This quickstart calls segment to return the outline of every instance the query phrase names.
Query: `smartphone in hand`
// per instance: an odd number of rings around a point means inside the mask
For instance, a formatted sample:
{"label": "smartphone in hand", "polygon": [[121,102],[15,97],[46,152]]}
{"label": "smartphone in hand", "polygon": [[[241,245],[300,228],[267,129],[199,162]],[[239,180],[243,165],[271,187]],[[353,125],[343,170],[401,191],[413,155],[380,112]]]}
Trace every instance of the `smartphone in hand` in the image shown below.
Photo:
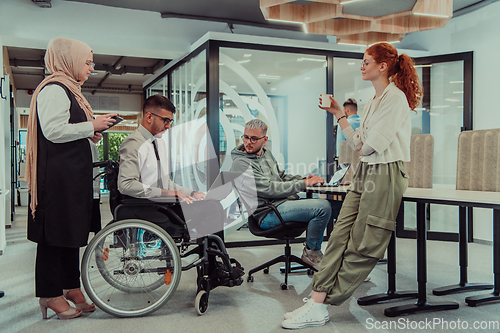
{"label": "smartphone in hand", "polygon": [[115,116],[110,117],[111,119],[115,119],[116,121],[106,129],[104,129],[100,131],[97,132],[101,133],[111,128],[124,120],[123,118],[117,115]]}

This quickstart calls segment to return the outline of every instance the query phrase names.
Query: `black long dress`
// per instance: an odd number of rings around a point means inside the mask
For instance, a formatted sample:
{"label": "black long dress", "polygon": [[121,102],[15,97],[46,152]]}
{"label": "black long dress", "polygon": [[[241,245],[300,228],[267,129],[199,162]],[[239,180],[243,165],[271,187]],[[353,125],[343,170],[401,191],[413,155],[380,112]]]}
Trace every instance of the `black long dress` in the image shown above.
{"label": "black long dress", "polygon": [[[84,138],[64,143],[54,143],[46,139],[41,130],[40,123],[38,120],[37,133],[38,139],[37,164],[38,205],[33,219],[30,208],[28,215],[28,239],[39,244],[62,247],[81,247],[86,246],[91,228],[93,197],[92,168],[92,159],[91,150],[88,139]],[[64,88],[71,102],[69,123],[77,123],[87,121],[86,115],[68,88],[61,83],[54,83]]]}

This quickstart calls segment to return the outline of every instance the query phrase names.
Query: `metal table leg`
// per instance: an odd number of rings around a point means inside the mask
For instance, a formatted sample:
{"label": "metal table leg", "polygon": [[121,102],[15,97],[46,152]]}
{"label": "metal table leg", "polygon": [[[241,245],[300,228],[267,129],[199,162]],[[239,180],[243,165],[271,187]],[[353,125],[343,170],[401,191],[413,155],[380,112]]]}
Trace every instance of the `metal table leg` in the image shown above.
{"label": "metal table leg", "polygon": [[385,309],[383,314],[389,317],[394,317],[406,314],[410,314],[422,312],[447,310],[459,308],[459,304],[455,302],[441,303],[428,303],[426,296],[426,285],[427,279],[426,268],[426,236],[427,228],[425,218],[425,203],[417,202],[417,271],[418,293],[418,298],[417,303],[413,304],[398,306]]}
{"label": "metal table leg", "polygon": [[466,216],[466,207],[459,206],[459,253],[460,275],[460,280],[459,284],[441,287],[433,290],[433,294],[438,296],[456,293],[478,290],[493,289],[493,285],[489,284],[481,283],[468,283],[467,273],[468,259],[468,234]]}
{"label": "metal table leg", "polygon": [[500,210],[494,209],[494,221],[493,234],[494,244],[493,251],[494,285],[494,291],[489,294],[466,297],[465,302],[470,306],[475,306],[484,303],[496,301],[500,301]]}

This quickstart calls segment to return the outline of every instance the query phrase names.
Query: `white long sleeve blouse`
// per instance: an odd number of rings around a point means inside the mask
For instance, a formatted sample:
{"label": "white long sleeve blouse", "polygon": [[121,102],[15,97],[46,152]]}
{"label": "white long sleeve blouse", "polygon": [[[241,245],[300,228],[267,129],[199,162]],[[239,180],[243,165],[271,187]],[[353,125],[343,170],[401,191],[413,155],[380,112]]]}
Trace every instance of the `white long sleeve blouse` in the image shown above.
{"label": "white long sleeve blouse", "polygon": [[343,133],[353,149],[360,150],[365,143],[375,151],[371,155],[361,157],[361,161],[371,164],[382,164],[397,161],[410,161],[411,111],[405,95],[392,81],[378,98],[373,98],[366,103],[361,120],[360,127],[355,131],[350,127],[344,128]]}
{"label": "white long sleeve blouse", "polygon": [[57,85],[53,84],[44,87],[40,92],[37,99],[37,111],[41,129],[45,138],[54,143],[62,143],[74,141],[80,139],[94,136],[94,129],[93,124],[89,121],[72,124],[69,123],[71,103],[64,89]]}

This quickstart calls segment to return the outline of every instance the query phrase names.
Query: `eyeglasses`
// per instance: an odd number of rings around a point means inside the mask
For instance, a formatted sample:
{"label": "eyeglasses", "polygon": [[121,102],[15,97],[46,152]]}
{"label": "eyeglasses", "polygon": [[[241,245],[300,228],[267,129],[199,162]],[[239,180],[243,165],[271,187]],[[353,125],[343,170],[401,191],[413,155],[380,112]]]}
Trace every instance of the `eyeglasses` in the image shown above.
{"label": "eyeglasses", "polygon": [[369,65],[370,63],[368,61],[362,60],[361,63],[361,68],[365,68],[364,67]]}
{"label": "eyeglasses", "polygon": [[164,123],[164,125],[168,126],[168,125],[173,123],[174,120],[167,117],[162,117],[154,113],[150,112],[151,114],[156,116],[162,119]]}
{"label": "eyeglasses", "polygon": [[264,136],[259,138],[255,137],[250,137],[246,135],[242,135],[241,138],[245,141],[249,141],[254,144],[259,140],[260,140],[266,137],[264,134]]}
{"label": "eyeglasses", "polygon": [[84,63],[90,67],[95,68],[95,63],[93,62],[87,62],[89,61],[86,62]]}

